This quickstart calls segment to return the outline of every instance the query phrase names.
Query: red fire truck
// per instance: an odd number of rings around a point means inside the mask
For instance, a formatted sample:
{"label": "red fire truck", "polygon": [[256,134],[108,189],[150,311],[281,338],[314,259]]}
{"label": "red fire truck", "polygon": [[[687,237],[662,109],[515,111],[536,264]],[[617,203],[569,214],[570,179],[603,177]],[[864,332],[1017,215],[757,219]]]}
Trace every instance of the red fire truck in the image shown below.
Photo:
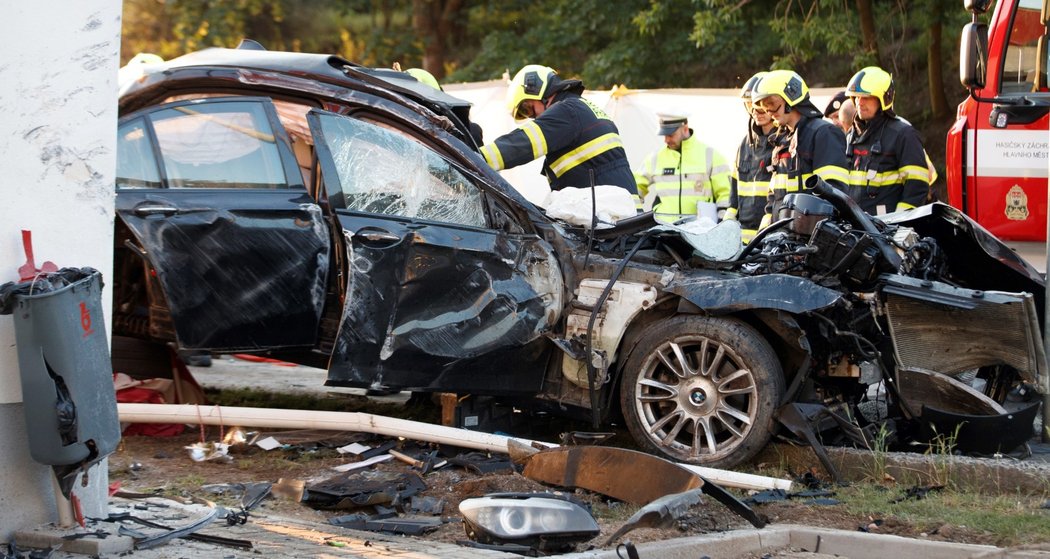
{"label": "red fire truck", "polygon": [[1048,140],[1050,136],[1050,93],[1047,86],[1048,42],[1047,22],[1050,17],[1050,0],[998,0],[989,24],[979,22],[977,17],[990,7],[991,0],[964,0],[965,7],[974,14],[973,22],[964,27],[960,43],[960,79],[971,95],[958,106],[956,122],[947,135],[946,174],[949,203],[961,209],[1001,239],[1013,241],[1045,241],[1047,228]]}

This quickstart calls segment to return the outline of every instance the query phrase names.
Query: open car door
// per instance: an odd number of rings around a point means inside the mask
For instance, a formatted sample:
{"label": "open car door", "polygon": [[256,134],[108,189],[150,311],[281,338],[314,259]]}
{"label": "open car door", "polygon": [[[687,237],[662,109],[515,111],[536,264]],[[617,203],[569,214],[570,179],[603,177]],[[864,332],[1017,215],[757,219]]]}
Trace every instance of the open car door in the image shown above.
{"label": "open car door", "polygon": [[119,123],[116,213],[137,239],[147,272],[159,282],[181,348],[217,350],[254,350],[315,344],[329,270],[330,235],[320,209],[305,188],[287,137],[270,99],[238,97],[175,102],[128,115]]}
{"label": "open car door", "polygon": [[345,305],[339,336],[331,359],[328,384],[340,385],[506,394],[535,392],[539,389],[552,345],[543,337],[561,310],[562,274],[549,244],[506,217],[500,229],[490,227],[490,212],[496,211],[475,178],[414,137],[390,125],[313,110],[308,117],[330,203],[343,233],[348,265]]}

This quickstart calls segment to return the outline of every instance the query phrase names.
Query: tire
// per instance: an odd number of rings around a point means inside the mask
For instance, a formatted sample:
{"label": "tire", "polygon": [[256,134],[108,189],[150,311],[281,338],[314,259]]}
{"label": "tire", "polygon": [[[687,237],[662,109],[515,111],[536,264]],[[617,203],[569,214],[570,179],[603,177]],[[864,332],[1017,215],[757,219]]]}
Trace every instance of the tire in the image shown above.
{"label": "tire", "polygon": [[621,406],[626,423],[633,437],[643,450],[676,461],[722,468],[732,467],[751,458],[768,443],[774,428],[774,412],[784,391],[784,380],[781,366],[774,350],[758,331],[740,320],[689,315],[669,318],[653,324],[641,337],[625,364],[621,381]]}

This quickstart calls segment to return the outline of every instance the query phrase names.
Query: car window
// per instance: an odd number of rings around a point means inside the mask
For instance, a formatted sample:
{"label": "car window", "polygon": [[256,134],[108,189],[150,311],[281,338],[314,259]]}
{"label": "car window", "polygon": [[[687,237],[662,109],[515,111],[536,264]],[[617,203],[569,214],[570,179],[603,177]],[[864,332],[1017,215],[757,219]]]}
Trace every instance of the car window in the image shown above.
{"label": "car window", "polygon": [[255,103],[224,102],[183,105],[155,111],[150,116],[161,154],[168,186],[172,188],[241,188],[272,189],[288,187],[273,129],[262,105]]}
{"label": "car window", "polygon": [[139,118],[123,124],[118,130],[116,188],[161,188],[159,172],[156,161],[145,125],[144,119]]}
{"label": "car window", "polygon": [[1004,56],[1002,77],[1000,87],[1000,93],[1022,93],[1034,91],[1038,83],[1045,83],[1045,76],[1042,81],[1037,73],[1046,72],[1048,60],[1038,60],[1038,43],[1047,31],[1040,15],[1042,0],[1022,0],[1017,8],[1008,39],[1007,49]]}
{"label": "car window", "polygon": [[326,113],[315,113],[318,117],[325,143],[333,158],[347,210],[414,218],[479,227],[486,225],[482,196],[478,188],[449,162],[429,148],[396,131],[363,121]]}

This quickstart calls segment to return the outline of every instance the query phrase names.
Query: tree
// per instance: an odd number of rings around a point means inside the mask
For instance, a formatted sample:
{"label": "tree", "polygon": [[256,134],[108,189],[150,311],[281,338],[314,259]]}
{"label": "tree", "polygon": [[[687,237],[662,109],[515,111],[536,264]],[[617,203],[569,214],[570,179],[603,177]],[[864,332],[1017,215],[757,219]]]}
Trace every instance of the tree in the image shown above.
{"label": "tree", "polygon": [[412,0],[413,27],[423,42],[423,68],[440,80],[446,76],[446,53],[448,47],[459,35],[460,22],[464,19],[466,3],[464,0]]}

